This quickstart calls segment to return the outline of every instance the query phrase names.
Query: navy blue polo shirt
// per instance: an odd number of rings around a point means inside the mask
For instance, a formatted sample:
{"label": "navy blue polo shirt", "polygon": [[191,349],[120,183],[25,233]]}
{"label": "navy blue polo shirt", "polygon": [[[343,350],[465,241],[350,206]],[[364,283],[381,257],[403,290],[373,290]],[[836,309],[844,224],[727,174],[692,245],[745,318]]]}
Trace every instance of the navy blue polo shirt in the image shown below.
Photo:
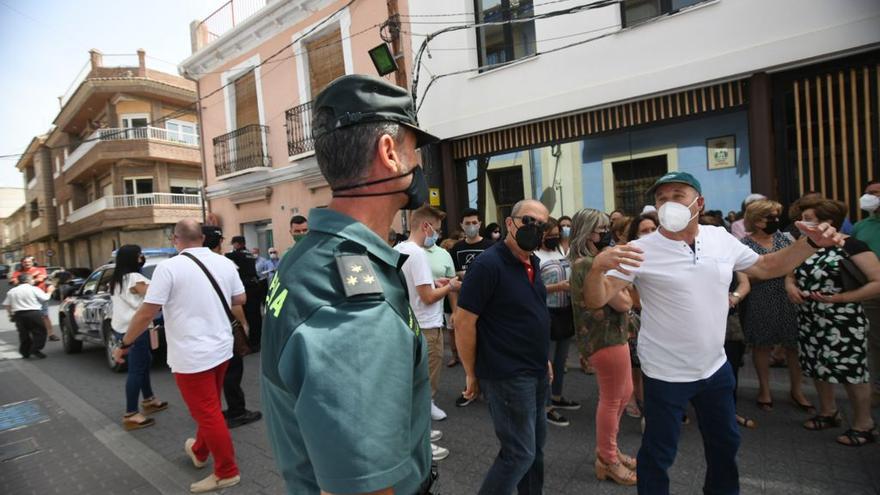
{"label": "navy blue polo shirt", "polygon": [[483,379],[506,379],[521,375],[542,376],[546,373],[548,361],[550,318],[546,303],[546,288],[541,280],[538,257],[531,255],[531,263],[535,280],[530,283],[525,264],[513,254],[508,246],[502,241],[487,249],[470,264],[463,282],[458,301],[458,306],[477,315],[477,335],[476,376]]}

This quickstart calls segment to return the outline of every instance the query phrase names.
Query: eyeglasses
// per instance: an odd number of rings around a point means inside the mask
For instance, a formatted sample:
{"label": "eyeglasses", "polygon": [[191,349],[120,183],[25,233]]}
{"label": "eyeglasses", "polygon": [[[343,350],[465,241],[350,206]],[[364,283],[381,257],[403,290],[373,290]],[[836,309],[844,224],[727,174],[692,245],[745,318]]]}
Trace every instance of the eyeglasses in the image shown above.
{"label": "eyeglasses", "polygon": [[605,234],[609,232],[610,231],[608,227],[604,227],[604,228],[595,229],[594,232],[594,233],[601,234]]}
{"label": "eyeglasses", "polygon": [[515,216],[511,218],[520,220],[523,226],[534,225],[543,230],[548,223],[540,221],[535,218],[531,216],[524,215],[522,216]]}

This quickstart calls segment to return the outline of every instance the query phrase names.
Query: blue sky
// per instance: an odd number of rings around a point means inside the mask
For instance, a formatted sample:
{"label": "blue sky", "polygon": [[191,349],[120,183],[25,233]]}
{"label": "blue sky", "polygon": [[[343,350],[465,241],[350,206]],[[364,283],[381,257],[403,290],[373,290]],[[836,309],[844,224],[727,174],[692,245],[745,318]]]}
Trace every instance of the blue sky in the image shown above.
{"label": "blue sky", "polygon": [[[48,131],[59,109],[57,97],[65,93],[79,71],[88,60],[88,50],[95,47],[106,54],[134,54],[139,47],[146,51],[148,67],[176,74],[176,64],[190,55],[189,25],[192,20],[204,18],[223,4],[223,0],[82,0],[71,1],[51,0],[0,0],[0,66],[4,75],[0,81],[0,155],[22,152],[33,137]],[[14,168],[18,158],[0,159],[0,186],[23,186],[21,174]],[[110,65],[128,58],[105,57],[105,64]]]}

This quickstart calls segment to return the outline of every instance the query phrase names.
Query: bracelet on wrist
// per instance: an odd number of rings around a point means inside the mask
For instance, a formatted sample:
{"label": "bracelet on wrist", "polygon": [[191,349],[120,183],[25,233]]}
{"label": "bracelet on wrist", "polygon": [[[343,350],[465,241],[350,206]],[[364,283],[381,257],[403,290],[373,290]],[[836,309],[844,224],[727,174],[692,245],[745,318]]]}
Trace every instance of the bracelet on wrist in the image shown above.
{"label": "bracelet on wrist", "polygon": [[127,349],[133,346],[133,343],[127,344],[125,344],[124,339],[120,339],[120,342],[118,348],[121,349]]}
{"label": "bracelet on wrist", "polygon": [[807,244],[813,248],[816,249],[821,249],[821,246],[817,245],[811,238],[807,237],[806,238]]}

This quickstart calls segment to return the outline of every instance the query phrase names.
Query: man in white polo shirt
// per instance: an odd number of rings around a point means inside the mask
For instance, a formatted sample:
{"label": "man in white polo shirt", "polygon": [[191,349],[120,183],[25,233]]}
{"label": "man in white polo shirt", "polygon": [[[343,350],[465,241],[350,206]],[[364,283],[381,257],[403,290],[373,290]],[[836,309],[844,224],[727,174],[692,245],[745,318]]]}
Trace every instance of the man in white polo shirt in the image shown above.
{"label": "man in white polo shirt", "polygon": [[740,443],[734,404],[734,376],[723,349],[728,309],[732,301],[738,302],[738,294],[727,293],[734,271],[741,271],[756,279],[770,279],[789,273],[819,248],[843,243],[841,236],[829,224],[809,225],[801,222],[797,225],[805,235],[791,247],[760,257],[722,228],[698,225],[698,216],[704,205],[700,183],[687,172],[672,172],[660,178],[649,191],[658,209],[661,226],[655,233],[605,251],[596,257],[585,284],[587,306],[594,309],[603,307],[614,294],[631,283],[638,288],[642,306],[642,322],[639,336],[638,353],[645,379],[645,409],[646,427],[637,461],[638,490],[640,494],[669,494],[668,470],[675,458],[682,420],[688,401],[694,406],[703,436],[707,468],[703,492],[709,494],[739,494],[739,475],[735,457]]}
{"label": "man in white polo shirt", "polygon": [[[449,294],[460,289],[460,282],[456,279],[442,278],[434,279],[426,249],[434,246],[439,238],[440,227],[445,213],[435,208],[425,205],[413,211],[410,220],[412,230],[407,241],[397,244],[394,249],[407,256],[401,268],[406,281],[409,301],[428,346],[429,373],[432,395],[432,419],[441,420],[446,418],[446,414],[435,405],[433,398],[436,394],[439,383],[439,373],[442,366],[443,344],[442,328],[443,324],[443,299]],[[432,459],[436,461],[444,459],[449,454],[448,450],[433,443],[441,438],[442,434],[438,431],[431,430]]]}
{"label": "man in white polo shirt", "polygon": [[183,398],[198,427],[196,437],[185,440],[184,450],[197,469],[206,466],[210,455],[215,459],[213,473],[190,487],[192,493],[202,493],[232,486],[239,483],[240,477],[230,433],[221,411],[221,394],[225,375],[233,349],[232,329],[223,303],[208,277],[196,261],[200,262],[212,275],[229,307],[245,304],[246,299],[244,287],[232,261],[203,247],[204,237],[201,226],[192,218],[176,223],[172,242],[180,254],[160,263],[155,270],[143,303],[132,318],[117,355],[119,360],[162,308],[168,347],[167,361]]}

